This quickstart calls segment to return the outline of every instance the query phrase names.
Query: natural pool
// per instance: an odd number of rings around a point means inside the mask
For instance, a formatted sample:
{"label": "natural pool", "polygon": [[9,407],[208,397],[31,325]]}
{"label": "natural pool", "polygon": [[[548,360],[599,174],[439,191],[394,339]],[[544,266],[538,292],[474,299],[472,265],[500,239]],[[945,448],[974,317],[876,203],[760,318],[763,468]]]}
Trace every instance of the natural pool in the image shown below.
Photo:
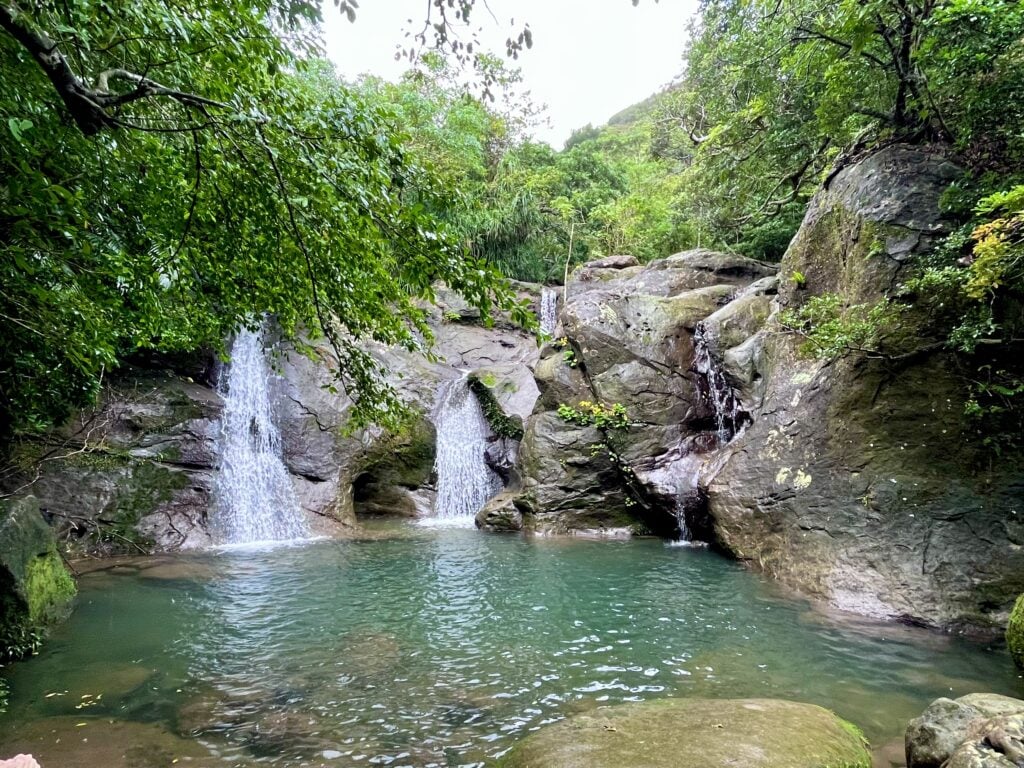
{"label": "natural pool", "polygon": [[321,542],[267,550],[235,550],[127,564],[84,576],[76,614],[54,636],[39,657],[6,670],[13,693],[8,714],[0,716],[0,757],[31,750],[46,768],[192,766],[488,766],[529,730],[600,703],[669,696],[780,697],[822,704],[859,725],[876,745],[899,738],[906,723],[936,697],[983,691],[1022,695],[1024,688],[1006,654],[966,640],[899,626],[853,622],[827,617],[735,564],[705,550],[670,547],[655,540],[607,541],[517,538],[465,530],[391,525],[362,540]]}

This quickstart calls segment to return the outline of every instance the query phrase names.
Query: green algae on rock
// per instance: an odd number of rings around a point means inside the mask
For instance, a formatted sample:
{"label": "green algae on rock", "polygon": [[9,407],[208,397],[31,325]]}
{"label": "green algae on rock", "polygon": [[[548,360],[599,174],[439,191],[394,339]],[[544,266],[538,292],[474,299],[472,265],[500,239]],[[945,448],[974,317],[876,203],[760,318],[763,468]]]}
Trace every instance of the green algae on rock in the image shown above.
{"label": "green algae on rock", "polygon": [[0,502],[0,638],[0,654],[7,656],[20,656],[32,651],[33,636],[37,636],[49,626],[65,617],[76,592],[75,584],[60,558],[53,533],[41,516],[37,499],[30,496],[13,501]]}
{"label": "green algae on rock", "polygon": [[827,710],[814,705],[775,699],[684,699],[680,698],[615,706],[572,717],[543,729],[519,743],[500,764],[502,768],[710,768],[724,765],[743,768],[870,768],[871,760],[865,740],[857,728]]}
{"label": "green algae on rock", "polygon": [[1017,600],[1010,615],[1005,635],[1008,648],[1015,663],[1019,668],[1024,668],[1024,595],[1020,595]]}

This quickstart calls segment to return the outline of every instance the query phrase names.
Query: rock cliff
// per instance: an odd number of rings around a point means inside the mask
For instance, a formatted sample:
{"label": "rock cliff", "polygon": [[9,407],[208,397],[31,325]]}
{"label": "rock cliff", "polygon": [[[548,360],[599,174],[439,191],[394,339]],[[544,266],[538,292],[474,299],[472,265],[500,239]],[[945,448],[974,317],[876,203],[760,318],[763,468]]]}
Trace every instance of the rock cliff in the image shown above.
{"label": "rock cliff", "polygon": [[[566,300],[560,314],[560,335],[542,350],[535,372],[541,397],[527,422],[519,459],[523,483],[519,496],[502,496],[480,514],[481,525],[495,530],[519,519],[508,510],[510,504],[526,514],[525,523],[532,529],[552,533],[583,532],[619,534],[637,530],[676,536],[681,525],[701,526],[697,473],[704,456],[719,443],[715,404],[699,360],[700,324],[739,296],[742,305],[768,303],[767,295],[775,291],[774,268],[746,258],[696,249],[642,266],[624,256],[592,262],[575,271],[566,287]],[[608,419],[616,407],[622,408],[622,420]]]}
{"label": "rock cliff", "polygon": [[784,278],[799,273],[803,284],[783,278],[771,318],[761,330],[744,340],[721,333],[718,354],[752,419],[752,425],[705,466],[702,478],[717,541],[722,547],[803,591],[852,612],[942,627],[1002,625],[1016,595],[1024,589],[1024,529],[1020,518],[1024,473],[1017,456],[992,461],[965,419],[966,383],[951,354],[929,341],[929,329],[906,317],[903,330],[921,337],[906,353],[890,358],[851,354],[832,360],[810,360],[800,349],[803,340],[779,326],[778,310],[801,305],[814,295],[837,293],[847,305],[890,300],[918,260],[945,231],[938,200],[958,171],[941,157],[897,145],[841,171],[815,198],[779,269]]}
{"label": "rock cliff", "polygon": [[[1002,626],[1015,597],[1024,589],[1023,465],[1019,456],[992,457],[966,419],[967,382],[930,319],[905,311],[892,333],[900,338],[894,354],[853,351],[819,360],[807,354],[803,338],[779,321],[784,310],[801,307],[815,296],[837,295],[842,306],[896,304],[901,287],[927,252],[948,232],[939,199],[959,171],[941,156],[897,144],[840,170],[815,197],[778,270],[735,256],[696,250],[644,265],[619,255],[577,268],[567,286],[555,343],[545,346],[535,370],[541,397],[527,422],[520,456],[521,490],[499,495],[477,518],[483,528],[607,534],[643,530],[671,536],[684,527],[803,592],[847,611],[938,627],[996,628]],[[625,407],[629,426],[602,427],[592,405]]]}

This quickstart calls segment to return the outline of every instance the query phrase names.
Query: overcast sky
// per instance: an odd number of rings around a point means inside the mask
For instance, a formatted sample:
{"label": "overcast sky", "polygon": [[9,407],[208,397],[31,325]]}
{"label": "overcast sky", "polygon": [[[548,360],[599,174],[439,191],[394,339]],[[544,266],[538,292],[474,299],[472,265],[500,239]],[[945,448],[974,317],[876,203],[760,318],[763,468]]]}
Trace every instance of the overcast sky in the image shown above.
{"label": "overcast sky", "polygon": [[[530,23],[535,45],[518,59],[524,79],[536,102],[546,104],[551,126],[538,128],[537,137],[560,147],[572,130],[588,123],[599,125],[620,110],[654,93],[680,73],[681,57],[688,23],[696,10],[697,0],[641,0],[637,8],[628,0],[488,0],[497,22],[479,2],[473,24],[485,27],[482,39],[498,54],[503,52],[513,18],[520,29],[523,21]],[[325,3],[327,52],[344,77],[353,78],[365,72],[396,80],[408,63],[394,61],[395,46],[402,41],[409,17],[422,26],[427,0],[362,0],[355,24],[342,19],[330,2]]]}

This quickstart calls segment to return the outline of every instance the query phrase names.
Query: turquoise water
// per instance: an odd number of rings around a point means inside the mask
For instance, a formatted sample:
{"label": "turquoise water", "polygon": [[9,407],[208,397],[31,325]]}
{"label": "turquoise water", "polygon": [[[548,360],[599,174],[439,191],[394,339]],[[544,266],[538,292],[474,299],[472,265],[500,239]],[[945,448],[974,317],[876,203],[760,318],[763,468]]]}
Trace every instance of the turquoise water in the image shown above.
{"label": "turquoise water", "polygon": [[780,697],[822,704],[858,724],[875,744],[891,741],[933,698],[984,690],[1016,695],[1024,693],[1007,654],[976,643],[899,626],[856,623],[823,615],[737,565],[705,550],[677,548],[653,540],[587,541],[486,535],[471,530],[400,527],[366,540],[140,561],[84,576],[77,611],[38,657],[6,670],[13,692],[8,715],[0,716],[0,757],[27,747],[43,760],[43,768],[120,765],[142,768],[180,764],[208,766],[487,766],[530,730],[601,703],[669,696]]}

